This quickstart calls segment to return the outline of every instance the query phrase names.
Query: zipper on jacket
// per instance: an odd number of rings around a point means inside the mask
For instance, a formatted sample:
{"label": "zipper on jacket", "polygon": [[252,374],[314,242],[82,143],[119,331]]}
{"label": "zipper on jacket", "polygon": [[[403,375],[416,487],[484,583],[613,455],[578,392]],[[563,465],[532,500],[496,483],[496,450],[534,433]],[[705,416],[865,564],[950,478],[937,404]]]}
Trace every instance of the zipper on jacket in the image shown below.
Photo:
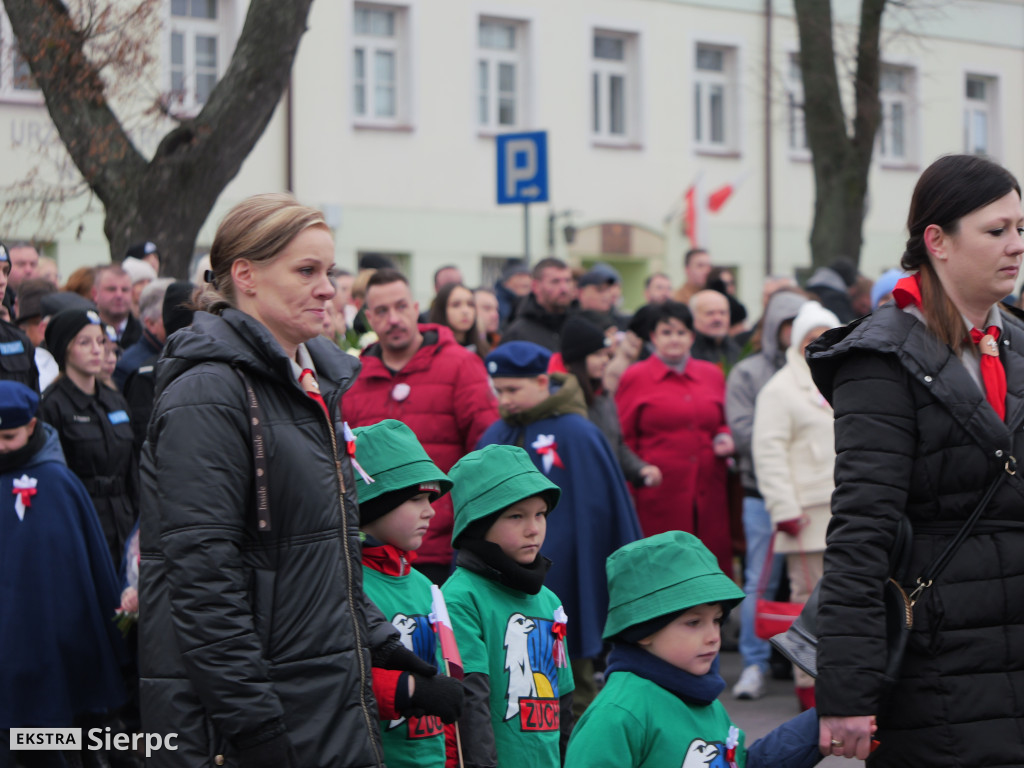
{"label": "zipper on jacket", "polygon": [[324,415],[328,428],[339,487],[339,504],[341,512],[343,543],[347,576],[347,591],[350,610],[352,614],[353,626],[356,643],[356,652],[360,673],[360,704],[378,765],[383,766],[383,756],[375,734],[374,724],[370,715],[365,695],[367,684],[366,667],[353,589],[353,574],[350,551],[349,550],[347,517],[344,500],[346,490],[339,457],[335,430],[328,416],[318,407],[318,411]]}

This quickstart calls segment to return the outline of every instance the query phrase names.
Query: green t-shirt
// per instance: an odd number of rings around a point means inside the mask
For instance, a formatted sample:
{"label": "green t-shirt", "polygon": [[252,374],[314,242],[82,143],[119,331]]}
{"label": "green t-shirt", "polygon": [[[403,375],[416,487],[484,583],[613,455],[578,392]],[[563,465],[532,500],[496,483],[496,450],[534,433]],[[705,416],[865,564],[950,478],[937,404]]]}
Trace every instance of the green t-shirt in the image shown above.
{"label": "green t-shirt", "polygon": [[[610,674],[605,686],[577,723],[568,747],[565,768],[732,768],[744,768],[746,761],[745,736],[732,723],[723,705],[717,700],[706,706],[691,705],[655,683],[625,670]],[[734,744],[735,748],[731,756],[728,748]]]}
{"label": "green t-shirt", "polygon": [[[388,575],[363,565],[364,589],[368,596],[399,631],[403,645],[423,659],[437,664],[440,660],[435,633],[429,619],[431,611],[431,583],[425,576],[414,570],[404,576]],[[382,742],[386,764],[391,768],[443,768],[445,760],[444,724],[435,716],[381,720]]]}
{"label": "green t-shirt", "polygon": [[[533,768],[559,768],[559,697],[574,690],[571,668],[556,665],[554,651],[556,636],[553,631],[556,610],[562,606],[559,600],[547,587],[534,596],[514,590],[460,567],[445,583],[443,591],[466,674],[481,673],[489,676],[491,720],[499,764],[529,766]],[[471,734],[462,733],[463,740],[474,738]]]}

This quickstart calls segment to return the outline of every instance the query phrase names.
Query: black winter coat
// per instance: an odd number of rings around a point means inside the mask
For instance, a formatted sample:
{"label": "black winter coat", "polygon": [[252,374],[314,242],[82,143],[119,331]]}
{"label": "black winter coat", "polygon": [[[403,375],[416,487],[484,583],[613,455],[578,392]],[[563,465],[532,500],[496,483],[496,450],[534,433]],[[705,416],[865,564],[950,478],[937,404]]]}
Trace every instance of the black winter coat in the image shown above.
{"label": "black winter coat", "polygon": [[120,569],[127,540],[137,520],[138,498],[138,461],[133,445],[133,431],[128,404],[120,393],[97,382],[95,395],[87,394],[68,378],[62,375],[43,392],[38,417],[56,428],[68,467],[81,479],[92,500],[106,538],[115,570]]}
{"label": "black winter coat", "polygon": [[1008,382],[1006,423],[1001,422],[958,357],[911,315],[888,304],[873,315],[825,334],[807,350],[815,383],[835,409],[836,484],[820,595],[817,703],[821,716],[877,715],[880,745],[868,766],[1024,767],[1024,472],[1007,478],[985,511],[974,533],[967,539],[936,583],[924,593],[914,609],[914,626],[898,682],[884,695],[886,662],[882,586],[888,574],[888,559],[900,515],[909,517],[914,530],[913,551],[906,587],[938,556],[976,506],[1011,454],[1024,460],[1024,323],[1004,311],[1000,352]]}
{"label": "black winter coat", "polygon": [[554,352],[560,350],[560,336],[562,328],[567,317],[566,313],[554,314],[547,311],[539,304],[534,294],[530,293],[520,304],[517,310],[516,319],[508,325],[502,336],[502,342],[518,340],[533,342]]}
{"label": "black winter coat", "polygon": [[39,383],[38,372],[34,359],[34,347],[26,334],[13,324],[0,320],[0,379],[20,382],[31,388],[35,392],[39,393]]}
{"label": "black winter coat", "polygon": [[[238,766],[237,751],[285,728],[302,768],[348,768],[383,765],[376,707],[372,694],[370,649],[396,642],[397,633],[363,594],[357,508],[351,467],[341,441],[337,454],[323,410],[299,387],[286,356],[263,325],[238,310],[226,310],[222,317],[197,312],[192,327],[173,334],[157,367],[157,398],[142,457],[140,672],[143,731],[178,734],[178,751],[159,751],[147,761],[149,768],[215,765]],[[324,397],[341,435],[341,396],[358,372],[358,361],[320,337],[307,343]],[[261,531],[257,524],[249,405],[244,387],[234,369],[245,371],[261,407],[271,527]]]}

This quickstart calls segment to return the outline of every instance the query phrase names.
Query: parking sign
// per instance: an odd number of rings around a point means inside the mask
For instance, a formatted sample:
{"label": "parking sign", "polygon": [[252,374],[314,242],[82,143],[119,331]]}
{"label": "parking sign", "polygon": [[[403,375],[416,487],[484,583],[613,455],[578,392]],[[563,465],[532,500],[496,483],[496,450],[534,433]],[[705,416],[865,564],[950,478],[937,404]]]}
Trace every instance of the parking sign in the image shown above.
{"label": "parking sign", "polygon": [[525,204],[548,201],[547,148],[547,133],[543,131],[500,135],[496,137],[497,161],[497,204]]}

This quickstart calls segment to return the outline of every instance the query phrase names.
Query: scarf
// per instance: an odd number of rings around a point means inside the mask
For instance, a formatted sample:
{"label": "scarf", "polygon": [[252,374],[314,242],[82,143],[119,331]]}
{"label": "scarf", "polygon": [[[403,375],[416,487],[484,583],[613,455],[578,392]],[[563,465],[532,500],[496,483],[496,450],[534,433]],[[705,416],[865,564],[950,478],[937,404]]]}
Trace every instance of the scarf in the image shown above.
{"label": "scarf", "polygon": [[506,555],[498,544],[478,539],[467,539],[463,538],[457,560],[457,565],[477,574],[515,590],[533,595],[538,594],[543,586],[545,576],[551,565],[551,561],[539,553],[531,565],[522,565]]}
{"label": "scarf", "polygon": [[37,421],[35,429],[24,447],[5,453],[0,453],[0,474],[16,470],[24,465],[37,453],[42,449],[45,443],[45,432],[41,421]]}
{"label": "scarf", "polygon": [[[998,345],[1001,330],[995,325],[990,325],[983,331],[977,328],[970,329],[970,338],[980,352],[980,371],[986,398],[1001,420],[1005,421],[1005,405],[1007,389],[1005,370],[999,356]],[[894,301],[900,309],[910,305],[922,308],[922,301],[919,273],[898,280],[892,292]]]}
{"label": "scarf", "polygon": [[726,687],[726,683],[719,673],[720,658],[716,657],[709,671],[701,676],[691,674],[653,655],[637,645],[615,642],[609,655],[606,676],[618,671],[627,671],[658,685],[690,705],[707,706],[714,702]]}

